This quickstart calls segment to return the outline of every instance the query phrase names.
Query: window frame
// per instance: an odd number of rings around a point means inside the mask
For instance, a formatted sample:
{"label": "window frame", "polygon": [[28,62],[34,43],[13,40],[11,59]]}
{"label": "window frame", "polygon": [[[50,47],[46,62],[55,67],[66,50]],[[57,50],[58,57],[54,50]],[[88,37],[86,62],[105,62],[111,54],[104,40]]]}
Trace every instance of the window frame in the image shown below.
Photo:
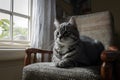
{"label": "window frame", "polygon": [[[30,34],[31,29],[30,31],[32,23],[32,4],[33,0],[28,0],[28,15],[22,14],[23,13],[18,13],[13,11],[14,7],[14,0],[10,0],[10,10],[1,9],[0,7],[0,12],[6,14],[8,14],[10,17],[10,40],[0,40],[0,49],[7,49],[5,48],[9,49],[13,48],[11,49],[15,48],[16,50],[16,48],[18,49],[21,48],[19,49],[23,48],[30,47],[30,41],[31,37],[30,39],[31,32]],[[13,40],[13,16],[18,16],[19,17],[28,19],[28,40]],[[3,44],[5,43],[9,43],[7,45]],[[16,45],[14,44],[19,43]]]}

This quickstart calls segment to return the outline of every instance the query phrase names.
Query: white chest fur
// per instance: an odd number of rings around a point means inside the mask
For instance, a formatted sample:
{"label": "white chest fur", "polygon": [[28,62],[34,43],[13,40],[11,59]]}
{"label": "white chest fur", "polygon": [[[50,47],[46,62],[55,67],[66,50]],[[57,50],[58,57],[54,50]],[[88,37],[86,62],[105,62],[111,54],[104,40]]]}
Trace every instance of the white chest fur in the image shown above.
{"label": "white chest fur", "polygon": [[59,52],[62,54],[65,54],[68,50],[69,46],[67,45],[63,45],[56,43],[55,44],[54,48]]}

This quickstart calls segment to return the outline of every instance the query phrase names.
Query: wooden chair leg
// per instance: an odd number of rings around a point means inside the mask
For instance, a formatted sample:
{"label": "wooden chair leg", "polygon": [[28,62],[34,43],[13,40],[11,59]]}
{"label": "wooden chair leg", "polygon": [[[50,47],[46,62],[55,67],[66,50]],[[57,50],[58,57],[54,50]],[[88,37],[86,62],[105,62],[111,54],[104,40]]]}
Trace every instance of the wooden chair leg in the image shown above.
{"label": "wooden chair leg", "polygon": [[112,64],[110,63],[103,62],[102,66],[101,67],[101,74],[102,80],[112,80]]}

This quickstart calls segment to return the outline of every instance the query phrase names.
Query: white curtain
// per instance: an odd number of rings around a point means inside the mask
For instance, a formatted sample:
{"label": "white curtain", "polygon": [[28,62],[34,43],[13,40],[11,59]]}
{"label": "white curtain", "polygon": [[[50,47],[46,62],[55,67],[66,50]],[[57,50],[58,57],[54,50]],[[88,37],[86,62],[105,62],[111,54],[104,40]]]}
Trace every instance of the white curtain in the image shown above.
{"label": "white curtain", "polygon": [[32,19],[32,28],[31,33],[32,31],[31,40],[31,47],[35,48],[44,49],[50,50],[52,49],[51,46],[54,38],[53,37],[53,33],[55,28],[53,24],[54,20],[54,19],[56,16],[56,10],[55,12],[56,8],[56,4],[55,0],[33,0],[33,4]]}

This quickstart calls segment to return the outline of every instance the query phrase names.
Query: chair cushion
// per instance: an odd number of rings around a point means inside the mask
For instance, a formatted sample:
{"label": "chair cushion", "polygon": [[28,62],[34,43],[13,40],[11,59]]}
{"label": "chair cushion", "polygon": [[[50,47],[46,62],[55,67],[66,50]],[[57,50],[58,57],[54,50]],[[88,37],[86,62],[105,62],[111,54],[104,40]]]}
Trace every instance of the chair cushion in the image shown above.
{"label": "chair cushion", "polygon": [[49,63],[45,62],[43,63],[37,63],[29,65],[25,67],[24,67],[23,71],[23,75],[22,80],[100,80],[100,74],[99,76],[100,72],[99,74],[100,70],[100,67],[98,66],[80,67],[70,68],[67,69],[63,68],[58,68],[53,65],[55,64],[51,62]]}

